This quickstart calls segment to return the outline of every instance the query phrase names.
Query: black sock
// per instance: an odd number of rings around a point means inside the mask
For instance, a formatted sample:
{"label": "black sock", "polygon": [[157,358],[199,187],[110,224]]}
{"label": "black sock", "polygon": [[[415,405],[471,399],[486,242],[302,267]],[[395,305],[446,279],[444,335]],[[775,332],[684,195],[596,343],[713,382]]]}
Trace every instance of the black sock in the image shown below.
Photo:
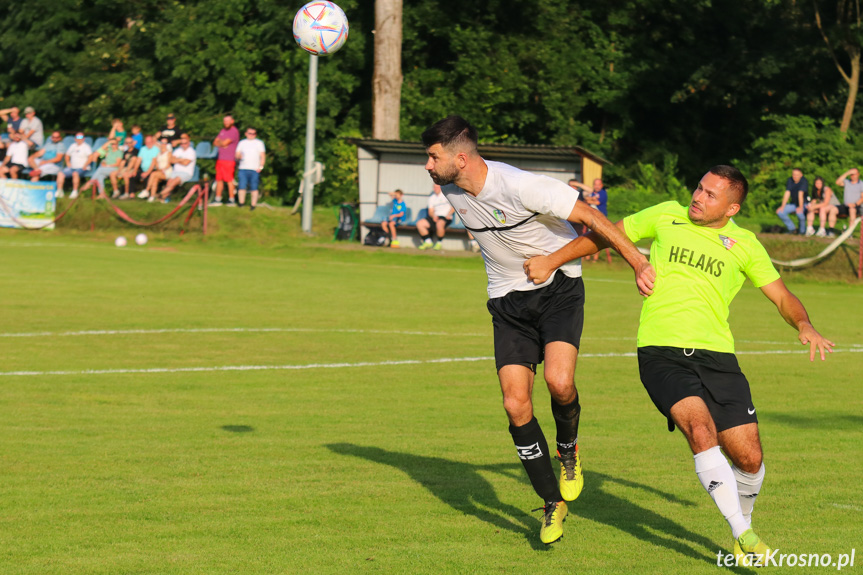
{"label": "black sock", "polygon": [[552,411],[556,424],[557,432],[556,436],[557,448],[561,456],[568,454],[574,454],[578,437],[578,429],[581,410],[577,394],[575,400],[566,406],[559,405],[553,398],[551,402]]}
{"label": "black sock", "polygon": [[508,426],[519,456],[535,491],[544,502],[561,501],[562,497],[559,490],[558,481],[552,468],[548,445],[537,420],[534,418],[528,423],[520,427]]}

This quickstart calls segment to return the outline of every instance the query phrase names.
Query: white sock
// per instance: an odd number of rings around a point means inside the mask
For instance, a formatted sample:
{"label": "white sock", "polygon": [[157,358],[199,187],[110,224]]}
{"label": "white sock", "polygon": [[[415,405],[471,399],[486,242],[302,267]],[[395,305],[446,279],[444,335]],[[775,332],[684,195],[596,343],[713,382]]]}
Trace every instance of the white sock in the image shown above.
{"label": "white sock", "polygon": [[732,469],[736,479],[740,506],[745,520],[751,527],[751,516],[754,506],[756,498],[761,488],[765,474],[765,468],[763,462],[759,470],[754,474],[747,473],[733,466]]}
{"label": "white sock", "polygon": [[703,452],[694,455],[695,471],[704,488],[712,498],[732,529],[733,538],[737,539],[742,533],[750,528],[743,516],[741,509],[734,472],[722,453],[718,445]]}

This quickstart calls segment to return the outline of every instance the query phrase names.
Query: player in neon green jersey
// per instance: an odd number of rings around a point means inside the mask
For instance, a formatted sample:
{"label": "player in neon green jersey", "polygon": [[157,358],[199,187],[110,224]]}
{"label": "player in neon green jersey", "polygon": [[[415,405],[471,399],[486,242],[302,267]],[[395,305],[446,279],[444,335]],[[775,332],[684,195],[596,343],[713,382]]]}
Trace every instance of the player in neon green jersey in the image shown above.
{"label": "player in neon green jersey", "polygon": [[[745,177],[732,166],[715,166],[701,179],[688,207],[669,201],[629,216],[617,224],[633,242],[653,237],[650,260],[657,273],[653,294],[644,301],[638,334],[638,360],[641,379],[656,407],[667,417],[670,431],[676,426],[683,432],[694,454],[696,475],[732,528],[735,553],[749,561],[762,561],[770,549],[751,529],[751,513],[765,475],[756,415],[748,384],[736,361],[733,339],[727,321],[730,303],[747,277],[774,303],[784,320],[797,330],[800,343],[810,345],[810,361],[819,353],[823,361],[834,345],[815,330],[801,301],[788,290],[754,234],[736,225],[731,219],[739,211],[749,189]],[[528,259],[524,266],[530,280],[540,282],[562,263],[605,249],[604,240],[589,233],[549,255]]]}

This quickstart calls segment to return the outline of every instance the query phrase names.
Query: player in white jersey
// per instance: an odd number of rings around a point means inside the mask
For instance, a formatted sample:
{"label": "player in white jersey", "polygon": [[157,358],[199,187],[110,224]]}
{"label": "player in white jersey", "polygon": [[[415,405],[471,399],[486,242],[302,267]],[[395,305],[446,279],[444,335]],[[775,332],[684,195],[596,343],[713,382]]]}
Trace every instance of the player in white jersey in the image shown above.
{"label": "player in white jersey", "polygon": [[[488,306],[493,322],[496,365],[513,442],[535,491],[544,500],[541,540],[548,545],[562,537],[562,524],[568,511],[564,500],[571,501],[579,496],[583,485],[577,442],[580,406],[574,375],[582,328],[584,295],[580,262],[567,264],[545,282],[538,285],[529,280],[522,266],[531,256],[552,254],[577,236],[571,223],[584,224],[606,239],[635,270],[640,293],[650,295],[655,275],[648,261],[606,217],[578,199],[578,192],[559,180],[526,172],[503,163],[486,161],[477,152],[477,130],[460,116],[450,116],[433,125],[421,135],[429,158],[425,167],[479,243],[488,273]],[[544,376],[552,399],[552,412],[556,423],[558,458],[561,462],[560,482],[555,477],[546,440],[533,413],[531,396],[537,364],[545,360]]]}

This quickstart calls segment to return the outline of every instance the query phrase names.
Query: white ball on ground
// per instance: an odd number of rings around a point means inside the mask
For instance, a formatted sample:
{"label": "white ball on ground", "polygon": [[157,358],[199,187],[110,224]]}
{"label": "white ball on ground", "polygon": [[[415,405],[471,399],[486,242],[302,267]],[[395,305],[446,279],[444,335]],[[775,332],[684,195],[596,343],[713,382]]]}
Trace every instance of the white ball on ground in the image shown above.
{"label": "white ball on ground", "polygon": [[145,245],[148,241],[148,239],[147,235],[143,233],[140,233],[136,236],[135,241],[137,245],[141,246]]}
{"label": "white ball on ground", "polygon": [[125,237],[124,236],[120,236],[115,239],[115,246],[118,247],[124,247],[127,245],[127,241]]}

